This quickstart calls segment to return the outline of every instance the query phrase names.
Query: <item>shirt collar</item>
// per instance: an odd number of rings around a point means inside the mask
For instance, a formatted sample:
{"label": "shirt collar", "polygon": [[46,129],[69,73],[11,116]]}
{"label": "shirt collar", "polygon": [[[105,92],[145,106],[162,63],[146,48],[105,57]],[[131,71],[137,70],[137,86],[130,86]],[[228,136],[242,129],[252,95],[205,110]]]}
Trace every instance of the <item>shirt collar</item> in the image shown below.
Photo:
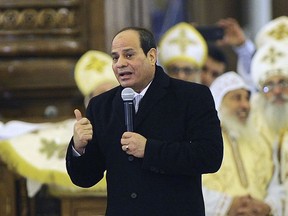
{"label": "shirt collar", "polygon": [[152,82],[151,80],[150,83],[139,93],[135,92],[134,97],[136,97],[138,95],[142,95],[142,98],[144,96]]}

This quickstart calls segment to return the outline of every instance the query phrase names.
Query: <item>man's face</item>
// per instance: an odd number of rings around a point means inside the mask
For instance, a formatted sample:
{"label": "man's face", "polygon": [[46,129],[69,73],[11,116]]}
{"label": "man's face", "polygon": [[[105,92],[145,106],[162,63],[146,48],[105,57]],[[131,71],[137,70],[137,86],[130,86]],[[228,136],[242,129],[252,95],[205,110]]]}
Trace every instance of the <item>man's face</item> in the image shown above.
{"label": "man's face", "polygon": [[208,56],[207,60],[206,60],[205,64],[202,69],[201,74],[201,83],[209,87],[215,79],[219,76],[224,73],[225,69],[225,64],[222,62],[217,61],[212,58]]}
{"label": "man's face", "polygon": [[239,89],[228,92],[225,96],[222,101],[221,108],[219,109],[223,109],[225,110],[225,114],[235,118],[242,124],[246,123],[247,120],[249,115],[250,109],[250,101],[249,103],[250,98],[250,94],[247,90],[243,89]]}
{"label": "man's face", "polygon": [[169,76],[178,79],[193,82],[199,82],[199,70],[194,67],[191,63],[183,60],[178,60],[177,62],[169,64],[170,65],[166,66],[166,71]]}
{"label": "man's face", "polygon": [[288,77],[280,76],[273,76],[266,80],[267,81],[263,84],[262,91],[264,94],[266,99],[272,104],[280,106],[283,105],[288,102]]}
{"label": "man's face", "polygon": [[144,53],[140,45],[140,41],[138,32],[133,30],[126,30],[116,35],[112,42],[112,49],[111,53],[113,61],[112,67],[115,75],[117,79],[121,86],[126,87],[130,87],[137,92],[141,92],[148,84],[153,78],[155,73],[155,69],[156,59],[157,54],[156,49],[152,48],[147,54],[147,57]]}

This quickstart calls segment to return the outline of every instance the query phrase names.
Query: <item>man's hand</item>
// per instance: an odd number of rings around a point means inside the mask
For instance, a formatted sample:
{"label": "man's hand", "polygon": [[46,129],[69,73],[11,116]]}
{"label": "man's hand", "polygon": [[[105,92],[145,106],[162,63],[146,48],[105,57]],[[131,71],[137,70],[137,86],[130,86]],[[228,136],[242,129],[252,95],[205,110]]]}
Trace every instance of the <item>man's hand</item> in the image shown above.
{"label": "man's hand", "polygon": [[269,215],[269,214],[271,211],[271,209],[269,205],[262,201],[256,199],[252,199],[251,205],[253,210],[253,213],[257,216],[265,216]]}
{"label": "man's hand", "polygon": [[233,216],[248,215],[249,211],[250,211],[249,204],[250,203],[252,198],[248,195],[244,196],[242,196],[234,197],[234,198],[231,205],[227,215],[229,216]]}
{"label": "man's hand", "polygon": [[132,155],[139,158],[143,158],[144,156],[145,148],[147,139],[141,135],[136,133],[130,132],[124,132],[121,139],[122,150],[126,152],[127,154]]}
{"label": "man's hand", "polygon": [[269,206],[270,205],[268,205],[262,201],[255,199],[249,195],[244,196],[236,197],[235,197],[231,205],[230,209],[228,213],[229,216],[265,216],[269,215],[269,214],[271,210]]}
{"label": "man's hand", "polygon": [[83,154],[85,148],[88,142],[88,141],[92,139],[93,132],[91,123],[90,122],[87,118],[83,118],[81,112],[77,109],[75,109],[74,112],[76,120],[76,122],[74,125],[74,136],[73,134],[74,147],[77,152],[81,154]]}
{"label": "man's hand", "polygon": [[224,36],[222,40],[218,40],[217,43],[217,45],[222,46],[226,45],[233,46],[240,46],[245,43],[246,39],[245,33],[244,32],[237,21],[235,19],[231,18],[226,18],[228,19],[222,19],[217,22],[217,26],[218,25],[224,29]]}

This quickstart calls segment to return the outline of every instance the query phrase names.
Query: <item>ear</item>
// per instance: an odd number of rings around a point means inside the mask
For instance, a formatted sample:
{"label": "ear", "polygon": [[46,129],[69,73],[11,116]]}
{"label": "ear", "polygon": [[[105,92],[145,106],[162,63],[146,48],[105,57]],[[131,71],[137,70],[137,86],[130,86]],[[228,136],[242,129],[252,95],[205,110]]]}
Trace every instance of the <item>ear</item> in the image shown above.
{"label": "ear", "polygon": [[151,64],[155,65],[157,60],[157,49],[153,48],[151,48],[147,54],[147,56],[149,60],[151,63]]}

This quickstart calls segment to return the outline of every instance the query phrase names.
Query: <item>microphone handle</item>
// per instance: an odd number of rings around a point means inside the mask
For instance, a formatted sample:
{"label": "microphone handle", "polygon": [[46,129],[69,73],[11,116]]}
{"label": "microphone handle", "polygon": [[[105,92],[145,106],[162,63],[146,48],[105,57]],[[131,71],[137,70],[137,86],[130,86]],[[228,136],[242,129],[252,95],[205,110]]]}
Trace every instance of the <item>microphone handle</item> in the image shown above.
{"label": "microphone handle", "polygon": [[125,101],[124,104],[125,119],[125,123],[127,130],[127,131],[132,132],[133,130],[133,105],[134,107],[133,101]]}

